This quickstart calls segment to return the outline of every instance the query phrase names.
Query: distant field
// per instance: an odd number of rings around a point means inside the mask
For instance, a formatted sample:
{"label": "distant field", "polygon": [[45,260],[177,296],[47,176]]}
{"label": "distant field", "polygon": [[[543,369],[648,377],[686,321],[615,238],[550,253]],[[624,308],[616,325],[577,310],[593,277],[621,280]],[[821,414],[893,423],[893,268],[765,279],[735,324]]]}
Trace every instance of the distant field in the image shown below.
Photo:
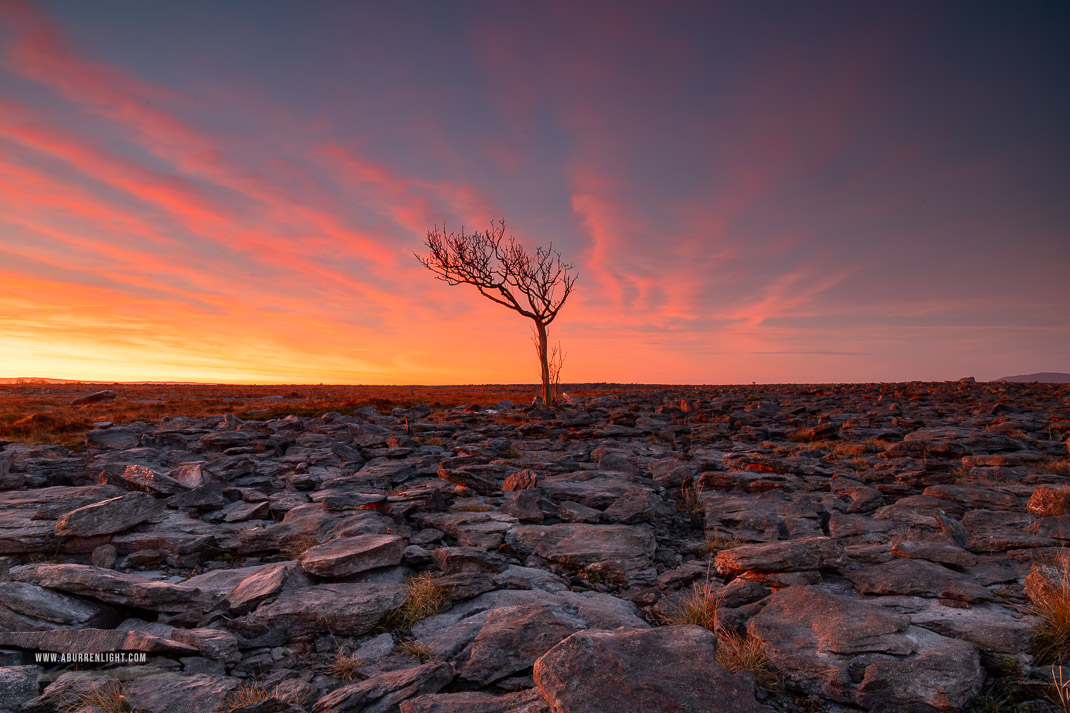
{"label": "distant field", "polygon": [[[299,385],[277,386],[118,384],[76,384],[0,385],[0,439],[36,443],[60,443],[76,449],[82,446],[85,431],[101,420],[122,423],[137,421],[156,422],[165,417],[182,416],[199,417],[232,413],[241,417],[268,418],[289,414],[316,415],[332,411],[346,412],[370,405],[380,410],[424,404],[439,408],[476,404],[487,406],[507,399],[519,404],[530,402],[542,388],[532,385],[444,386],[379,386]],[[620,391],[635,387],[600,384],[578,384],[561,387],[579,396]],[[71,401],[102,390],[111,390],[117,394],[114,400],[75,406]]]}

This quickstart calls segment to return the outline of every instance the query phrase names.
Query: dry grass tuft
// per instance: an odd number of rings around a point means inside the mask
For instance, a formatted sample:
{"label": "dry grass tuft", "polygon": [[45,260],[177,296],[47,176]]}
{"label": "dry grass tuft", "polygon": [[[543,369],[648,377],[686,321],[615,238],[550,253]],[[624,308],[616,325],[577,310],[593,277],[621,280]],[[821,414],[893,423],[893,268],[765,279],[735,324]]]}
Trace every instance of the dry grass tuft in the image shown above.
{"label": "dry grass tuft", "polygon": [[292,691],[282,689],[278,685],[269,690],[259,681],[243,682],[239,686],[228,694],[224,706],[224,710],[229,712],[270,699],[275,699],[298,706],[303,705],[305,694],[296,694]]}
{"label": "dry grass tuft", "polygon": [[736,674],[746,670],[753,672],[759,686],[769,688],[777,683],[777,677],[771,666],[771,661],[762,638],[749,633],[741,635],[729,627],[721,627],[717,629],[718,645],[716,656],[717,661],[731,673]]}
{"label": "dry grass tuft", "polygon": [[435,658],[435,652],[427,645],[414,639],[408,639],[402,641],[398,651],[402,654],[419,660],[422,662],[426,662]]}
{"label": "dry grass tuft", "polygon": [[1034,648],[1038,663],[1060,664],[1070,661],[1070,559],[1065,556],[1053,558],[1054,562],[1046,566],[1051,575],[1047,579],[1045,586],[1035,587],[1029,592],[1032,601],[1027,611],[1041,620],[1033,627]]}
{"label": "dry grass tuft", "polygon": [[366,663],[365,659],[351,654],[347,654],[341,649],[339,649],[334,659],[327,667],[328,673],[333,677],[343,681],[351,681],[355,679],[360,668],[362,668]]}
{"label": "dry grass tuft", "polygon": [[132,709],[125,697],[125,684],[114,680],[106,683],[102,686],[85,693],[79,693],[74,701],[65,708],[67,713],[73,713],[87,709],[99,709],[107,713],[129,713]]}
{"label": "dry grass tuft", "polygon": [[421,574],[407,579],[406,584],[407,589],[405,602],[388,616],[388,625],[408,629],[417,622],[426,618],[442,612],[445,608],[449,598],[446,589],[438,584],[431,572],[425,572]]}
{"label": "dry grass tuft", "polygon": [[311,534],[302,534],[289,538],[283,550],[284,554],[290,559],[297,559],[308,550],[317,545],[320,544],[315,536]]}
{"label": "dry grass tuft", "polygon": [[664,622],[669,625],[698,625],[713,631],[717,631],[717,613],[723,596],[720,591],[708,583],[695,584],[690,594],[681,602],[671,609],[663,618]]}
{"label": "dry grass tuft", "polygon": [[1070,476],[1070,457],[1064,457],[1062,458],[1052,458],[1040,463],[1037,467],[1039,472],[1065,476]]}
{"label": "dry grass tuft", "polygon": [[706,553],[710,553],[722,550],[731,549],[747,544],[747,542],[737,537],[717,535],[707,535],[704,547]]}
{"label": "dry grass tuft", "polygon": [[694,515],[702,514],[704,511],[700,495],[701,491],[697,481],[691,480],[680,485],[680,500],[677,504],[678,511]]}

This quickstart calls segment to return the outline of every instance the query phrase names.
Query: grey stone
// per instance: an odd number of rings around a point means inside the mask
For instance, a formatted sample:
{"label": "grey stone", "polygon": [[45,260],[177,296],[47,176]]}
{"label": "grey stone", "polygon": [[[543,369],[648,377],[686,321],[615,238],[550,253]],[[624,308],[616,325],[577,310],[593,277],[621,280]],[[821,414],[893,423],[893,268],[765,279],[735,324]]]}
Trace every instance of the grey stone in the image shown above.
{"label": "grey stone", "polygon": [[281,628],[291,636],[328,631],[337,635],[360,635],[372,630],[387,613],[401,605],[405,598],[405,586],[393,583],[334,583],[310,586],[283,592],[272,602],[263,604],[246,616],[253,621],[272,627]]}
{"label": "grey stone", "polygon": [[345,577],[376,568],[398,565],[405,550],[405,541],[396,535],[372,535],[340,538],[329,543],[311,548],[302,554],[299,560],[302,567],[307,573],[322,577],[338,578]]}
{"label": "grey stone", "polygon": [[534,678],[540,692],[552,710],[573,713],[603,713],[608,710],[647,711],[717,711],[725,713],[755,713],[772,711],[754,699],[753,684],[730,674],[716,661],[717,639],[713,633],[700,627],[679,626],[637,631],[586,631],[573,634],[549,651],[534,664]]}
{"label": "grey stone", "polygon": [[163,511],[165,507],[164,503],[143,492],[132,492],[124,495],[72,510],[58,519],[55,525],[55,533],[60,536],[69,537],[87,537],[117,533],[158,517]]}
{"label": "grey stone", "polygon": [[354,684],[341,687],[319,699],[312,709],[312,713],[394,713],[399,710],[401,702],[413,697],[437,692],[451,681],[453,677],[450,665],[443,662],[433,661],[420,666],[384,673]]}

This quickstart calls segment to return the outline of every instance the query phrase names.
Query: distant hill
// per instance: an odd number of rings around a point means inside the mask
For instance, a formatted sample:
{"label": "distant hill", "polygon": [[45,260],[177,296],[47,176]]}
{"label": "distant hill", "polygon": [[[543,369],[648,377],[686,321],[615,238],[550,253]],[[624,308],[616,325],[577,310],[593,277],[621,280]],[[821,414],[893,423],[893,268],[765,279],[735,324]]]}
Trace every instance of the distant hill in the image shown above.
{"label": "distant hill", "polygon": [[1048,372],[1037,373],[1022,375],[1003,377],[995,380],[1002,382],[1028,382],[1051,383],[1070,383],[1070,373]]}
{"label": "distant hill", "polygon": [[0,378],[0,384],[9,385],[15,385],[50,384],[59,384],[86,383],[78,380],[58,379],[34,377],[18,377],[16,378]]}

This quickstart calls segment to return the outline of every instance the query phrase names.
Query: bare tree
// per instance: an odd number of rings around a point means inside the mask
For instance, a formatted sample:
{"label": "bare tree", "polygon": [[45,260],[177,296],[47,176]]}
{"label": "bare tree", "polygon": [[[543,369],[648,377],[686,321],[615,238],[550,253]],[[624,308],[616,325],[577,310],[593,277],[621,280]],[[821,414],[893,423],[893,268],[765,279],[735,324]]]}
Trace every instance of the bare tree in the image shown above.
{"label": "bare tree", "polygon": [[427,256],[414,256],[439,279],[451,285],[467,284],[475,286],[483,296],[532,320],[536,331],[544,403],[552,404],[550,369],[548,363],[547,328],[557,316],[572,290],[577,276],[574,266],[562,261],[560,253],[553,250],[552,243],[548,248],[538,247],[533,255],[512,237],[505,239],[505,220],[500,220],[484,232],[466,233],[463,226],[459,234],[435,228],[427,233],[425,244],[430,251]]}

